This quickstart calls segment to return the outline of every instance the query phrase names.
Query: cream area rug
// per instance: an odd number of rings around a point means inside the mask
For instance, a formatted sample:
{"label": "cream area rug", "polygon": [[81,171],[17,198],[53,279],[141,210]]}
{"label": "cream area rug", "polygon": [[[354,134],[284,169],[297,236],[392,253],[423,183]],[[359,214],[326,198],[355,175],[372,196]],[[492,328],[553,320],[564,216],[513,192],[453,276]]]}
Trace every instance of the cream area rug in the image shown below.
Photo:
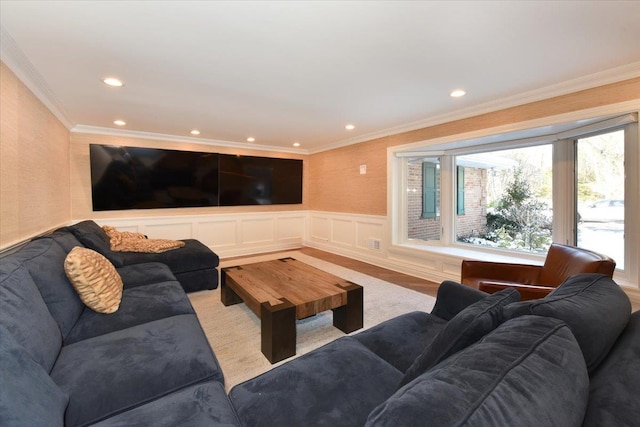
{"label": "cream area rug", "polygon": [[[332,310],[297,322],[297,339],[296,356],[272,365],[260,351],[260,320],[244,303],[225,307],[220,300],[220,288],[212,291],[204,291],[188,294],[193,306],[224,373],[227,390],[240,383],[345,335],[344,333],[333,326]],[[297,250],[284,253],[271,254],[245,258],[221,263],[220,268],[287,257],[291,257],[312,266],[362,286],[364,290],[364,329],[352,333],[352,335],[396,316],[416,310],[430,312],[434,306],[435,298],[304,254]]]}

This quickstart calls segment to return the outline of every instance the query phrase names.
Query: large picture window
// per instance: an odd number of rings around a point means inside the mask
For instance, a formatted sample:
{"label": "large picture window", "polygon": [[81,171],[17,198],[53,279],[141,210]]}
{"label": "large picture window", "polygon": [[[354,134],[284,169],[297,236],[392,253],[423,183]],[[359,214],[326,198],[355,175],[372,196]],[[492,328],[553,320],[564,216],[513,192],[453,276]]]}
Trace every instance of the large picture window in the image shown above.
{"label": "large picture window", "polygon": [[[552,240],[552,145],[548,145],[486,152],[480,154],[462,155],[455,157],[457,175],[456,190],[456,201],[457,215],[455,223],[456,241],[477,245],[535,252],[546,252]],[[464,202],[461,191],[468,201],[464,217],[460,217],[460,204]],[[467,179],[461,178],[461,170],[465,171],[464,175]]]}
{"label": "large picture window", "polygon": [[397,178],[390,201],[393,244],[407,249],[430,250],[443,254],[464,257],[471,256],[469,250],[511,257],[542,260],[552,242],[578,246],[607,255],[617,261],[617,276],[637,281],[640,271],[633,261],[640,251],[640,241],[624,237],[638,232],[638,225],[627,222],[632,208],[640,207],[640,175],[636,172],[640,162],[637,117],[635,113],[615,117],[595,118],[496,135],[489,135],[467,140],[446,140],[437,144],[427,141],[424,148],[412,143],[404,152],[400,149],[391,152],[394,158],[392,172]]}

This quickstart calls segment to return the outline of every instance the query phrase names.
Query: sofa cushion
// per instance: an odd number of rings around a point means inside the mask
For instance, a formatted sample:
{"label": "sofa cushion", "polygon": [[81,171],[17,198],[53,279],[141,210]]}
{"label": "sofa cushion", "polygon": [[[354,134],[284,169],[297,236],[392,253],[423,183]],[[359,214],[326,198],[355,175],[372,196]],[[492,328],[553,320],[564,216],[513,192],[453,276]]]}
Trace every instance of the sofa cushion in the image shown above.
{"label": "sofa cushion", "polygon": [[250,380],[235,386],[230,393],[231,400],[243,425],[255,427],[264,426],[328,426],[345,425],[362,426],[370,411],[392,394],[402,373],[371,352],[352,337],[344,337],[337,340]]}
{"label": "sofa cushion", "polygon": [[125,289],[157,283],[171,281],[176,281],[176,278],[167,265],[156,262],[149,262],[147,263],[135,264],[124,266],[117,268],[118,273],[121,277]]}
{"label": "sofa cushion", "polygon": [[126,265],[138,263],[151,262],[160,262],[168,265],[174,274],[178,273],[194,271],[203,269],[214,268],[219,265],[219,257],[210,249],[198,240],[190,239],[181,240],[185,243],[184,247],[160,253],[140,253],[136,252],[122,253],[123,257],[123,261]]}
{"label": "sofa cushion", "polygon": [[67,395],[53,382],[46,371],[34,361],[24,348],[17,344],[11,335],[0,325],[0,425],[7,427],[30,426],[64,426],[64,413],[69,400]]}
{"label": "sofa cushion", "polygon": [[64,344],[68,345],[78,341],[120,330],[152,321],[183,314],[195,314],[191,304],[183,289],[177,281],[171,281],[142,286],[124,290],[120,307],[117,312],[110,314],[102,314],[87,308],[83,313],[73,329],[64,340]]}
{"label": "sofa cushion", "polygon": [[53,240],[67,253],[71,251],[74,247],[83,245],[72,233],[66,230],[66,228],[63,228],[56,230],[50,234],[37,238],[38,239],[49,239]]}
{"label": "sofa cushion", "polygon": [[84,305],[69,281],[64,271],[64,262],[67,252],[54,239],[44,238],[29,242],[17,252],[11,255],[24,263],[38,288],[51,314],[57,322],[63,337],[70,331],[84,309]]}
{"label": "sofa cushion", "polygon": [[425,346],[423,350],[406,372],[404,377],[400,383],[400,387],[406,384],[453,354],[467,347],[492,331],[503,321],[503,307],[519,300],[519,293],[514,288],[508,288],[488,296],[470,305],[450,320],[432,341]]}
{"label": "sofa cushion", "polygon": [[232,426],[241,426],[225,391],[224,387],[220,382],[214,381],[188,387],[128,411],[124,412],[92,425],[94,427],[142,427],[213,426],[219,427]]}
{"label": "sofa cushion", "polygon": [[114,266],[102,255],[90,249],[80,247],[76,247],[66,256],[64,266],[67,276],[78,293],[84,304],[95,311],[107,314],[118,310],[122,297],[123,285],[122,281]]}
{"label": "sofa cushion", "polygon": [[0,270],[0,326],[5,327],[18,344],[25,348],[27,352],[46,372],[50,372],[62,346],[62,338],[58,325],[51,315],[38,289],[25,266],[14,259],[2,259]]}
{"label": "sofa cushion", "polygon": [[640,419],[640,405],[637,400],[640,395],[640,311],[636,311],[632,316],[628,324],[605,359],[590,379],[590,389],[589,404],[584,420],[584,427],[615,426],[628,426],[637,425]]}
{"label": "sofa cushion", "polygon": [[371,351],[403,373],[407,370],[424,349],[426,343],[430,343],[447,323],[438,317],[422,312],[417,311],[398,316],[354,335],[353,338],[357,340]]}
{"label": "sofa cushion", "polygon": [[86,220],[65,228],[70,232],[86,247],[94,250],[102,254],[117,266],[121,265],[120,257],[111,251],[110,248],[109,238],[104,231],[98,224],[91,220]]}
{"label": "sofa cushion", "polygon": [[570,277],[559,287],[543,299],[521,302],[510,305],[505,308],[505,317],[512,318],[528,314],[557,318],[565,321],[571,329],[580,345],[590,373],[594,371],[607,354],[628,322],[631,311],[631,305],[627,296],[621,288],[608,276],[597,274],[582,274]]}
{"label": "sofa cushion", "polygon": [[452,281],[447,280],[442,282],[438,288],[436,304],[430,314],[440,317],[445,320],[450,320],[461,311],[470,305],[488,296],[489,294],[472,287]]}
{"label": "sofa cushion", "polygon": [[431,425],[440,427],[469,425],[478,426],[581,426],[588,399],[589,378],[579,347],[567,325],[556,319],[533,316],[527,316],[506,322],[475,344],[452,356],[399,390],[371,413],[366,426],[400,426]]}
{"label": "sofa cushion", "polygon": [[71,397],[65,416],[66,425],[71,426],[90,424],[124,411],[129,410],[183,388],[209,380],[223,381],[222,372],[195,315],[187,314],[159,320],[77,342],[63,347],[50,376]]}

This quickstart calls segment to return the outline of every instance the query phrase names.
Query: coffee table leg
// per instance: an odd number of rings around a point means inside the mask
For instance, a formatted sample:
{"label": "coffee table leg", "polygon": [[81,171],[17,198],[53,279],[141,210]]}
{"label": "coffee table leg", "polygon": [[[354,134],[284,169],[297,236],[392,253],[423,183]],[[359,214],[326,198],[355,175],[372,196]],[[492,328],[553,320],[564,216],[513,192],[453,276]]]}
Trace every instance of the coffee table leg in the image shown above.
{"label": "coffee table leg", "polygon": [[[227,277],[226,270],[228,269],[221,269],[221,281],[220,285],[221,293],[221,302],[226,306],[242,303],[243,301],[240,296],[238,296],[234,290],[230,287],[228,282],[233,282],[233,279]],[[229,267],[235,269],[240,269],[240,267]]]}
{"label": "coffee table leg", "polygon": [[296,310],[295,305],[283,298],[281,304],[275,305],[265,302],[261,304],[261,344],[262,352],[272,364],[292,356],[296,354]]}
{"label": "coffee table leg", "polygon": [[363,328],[363,288],[360,286],[349,282],[348,286],[340,286],[347,291],[347,305],[333,309],[333,326],[347,333]]}

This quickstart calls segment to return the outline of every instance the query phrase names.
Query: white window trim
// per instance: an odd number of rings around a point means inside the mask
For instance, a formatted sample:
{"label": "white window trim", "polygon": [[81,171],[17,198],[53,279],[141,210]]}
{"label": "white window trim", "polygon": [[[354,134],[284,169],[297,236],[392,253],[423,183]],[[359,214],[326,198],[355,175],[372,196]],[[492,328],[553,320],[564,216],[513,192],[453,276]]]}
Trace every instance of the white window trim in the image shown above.
{"label": "white window trim", "polygon": [[[544,255],[521,253],[495,248],[470,247],[455,242],[453,191],[441,191],[441,241],[419,243],[409,242],[403,237],[407,235],[406,210],[406,169],[402,158],[418,155],[448,154],[442,157],[442,188],[453,188],[451,171],[454,150],[443,150],[443,145],[479,138],[489,137],[500,134],[571,122],[620,114],[624,115],[552,135],[554,141],[588,133],[597,133],[601,130],[637,120],[640,101],[634,100],[545,118],[511,124],[388,148],[388,211],[390,216],[387,233],[391,244],[389,248],[390,255],[401,256],[408,251],[418,254],[428,252],[463,259],[488,259],[510,262],[543,263]],[[630,126],[632,130],[625,133],[631,142],[625,146],[632,148],[625,153],[627,176],[625,195],[626,213],[640,212],[640,139],[637,126]],[[629,220],[624,222],[626,236],[635,236],[633,243],[625,246],[625,271],[616,273],[614,277],[618,283],[638,289],[640,280],[640,224],[627,214]],[[573,207],[565,204],[575,202],[563,199],[557,203],[563,203],[565,215],[554,219],[553,241],[572,242],[575,231],[568,227],[555,227],[555,221],[572,222],[571,214]],[[554,200],[560,196],[555,186],[564,189],[573,184],[573,174],[564,172],[564,176],[554,177]],[[573,144],[554,144],[554,156],[566,157],[573,154],[567,147]],[[538,145],[547,139],[543,136],[516,141],[517,146]],[[495,144],[483,144],[481,151],[485,150]],[[502,143],[501,148],[508,148],[508,143]],[[469,146],[459,151],[470,152]]]}

